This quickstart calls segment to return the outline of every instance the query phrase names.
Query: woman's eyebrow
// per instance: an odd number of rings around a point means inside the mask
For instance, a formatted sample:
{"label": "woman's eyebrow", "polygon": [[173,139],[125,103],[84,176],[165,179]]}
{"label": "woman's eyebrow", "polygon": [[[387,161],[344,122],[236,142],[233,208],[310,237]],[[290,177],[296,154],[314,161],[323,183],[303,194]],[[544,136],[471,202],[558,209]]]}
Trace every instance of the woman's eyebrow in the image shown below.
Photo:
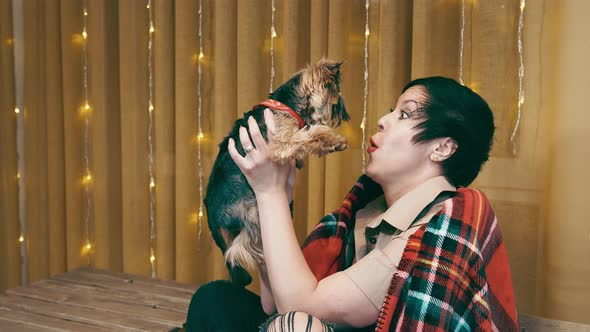
{"label": "woman's eyebrow", "polygon": [[399,106],[404,106],[410,103],[414,103],[417,107],[419,105],[417,101],[413,100],[406,100]]}

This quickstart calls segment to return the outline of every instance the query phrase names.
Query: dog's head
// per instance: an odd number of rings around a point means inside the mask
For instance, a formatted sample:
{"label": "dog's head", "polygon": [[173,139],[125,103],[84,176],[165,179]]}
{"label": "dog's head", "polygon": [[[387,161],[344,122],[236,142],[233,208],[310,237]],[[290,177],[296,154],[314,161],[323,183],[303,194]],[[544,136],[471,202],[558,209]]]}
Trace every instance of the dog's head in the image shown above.
{"label": "dog's head", "polygon": [[340,88],[341,78],[340,67],[342,63],[333,61],[323,58],[315,64],[311,65],[297,73],[288,81],[271,94],[271,98],[276,99],[290,106],[294,111],[300,115],[306,124],[324,124],[334,127],[340,125],[341,121],[345,121],[349,120],[349,116],[346,111]]}

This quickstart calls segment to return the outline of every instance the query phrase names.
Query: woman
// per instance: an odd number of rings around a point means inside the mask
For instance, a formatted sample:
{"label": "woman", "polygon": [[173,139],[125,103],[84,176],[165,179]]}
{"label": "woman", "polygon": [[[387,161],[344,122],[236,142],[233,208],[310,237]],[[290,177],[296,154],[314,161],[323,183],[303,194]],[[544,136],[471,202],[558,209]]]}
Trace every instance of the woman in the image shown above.
{"label": "woman", "polygon": [[[261,331],[317,331],[347,328],[354,330],[492,330],[509,331],[518,329],[508,261],[502,239],[488,201],[480,191],[463,188],[473,181],[488,158],[494,131],[493,115],[486,102],[473,91],[448,78],[431,77],[412,81],[405,87],[394,108],[377,122],[378,132],[371,137],[366,175],[361,177],[338,211],[325,217],[316,227],[301,250],[293,229],[289,205],[294,173],[293,165],[278,165],[269,160],[264,141],[254,120],[249,122],[250,139],[245,128],[240,131],[241,144],[255,148],[243,157],[237,152],[233,140],[229,144],[230,155],[245,175],[257,198],[264,251],[265,265],[261,267],[261,311],[256,298],[236,290],[229,297],[224,328],[231,329],[231,320],[244,327],[263,321],[267,314],[278,312],[261,326]],[[192,300],[186,327],[202,326],[204,319],[194,317],[212,314],[203,310],[208,299],[232,288],[229,284],[206,285]],[[272,133],[273,123],[271,113],[267,112],[265,119]],[[242,309],[232,310],[236,307],[250,307],[251,313],[244,313]]]}

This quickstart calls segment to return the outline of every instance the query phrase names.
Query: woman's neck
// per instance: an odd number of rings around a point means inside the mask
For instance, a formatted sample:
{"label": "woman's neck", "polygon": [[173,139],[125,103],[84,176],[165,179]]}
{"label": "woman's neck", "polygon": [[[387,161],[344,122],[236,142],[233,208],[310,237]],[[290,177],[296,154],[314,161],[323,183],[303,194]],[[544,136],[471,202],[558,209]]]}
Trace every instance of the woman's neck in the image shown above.
{"label": "woman's neck", "polygon": [[385,183],[380,183],[383,190],[386,201],[388,207],[392,206],[397,200],[423,183],[435,177],[443,175],[441,169],[428,169],[426,170],[401,177],[396,177],[395,179],[391,179]]}

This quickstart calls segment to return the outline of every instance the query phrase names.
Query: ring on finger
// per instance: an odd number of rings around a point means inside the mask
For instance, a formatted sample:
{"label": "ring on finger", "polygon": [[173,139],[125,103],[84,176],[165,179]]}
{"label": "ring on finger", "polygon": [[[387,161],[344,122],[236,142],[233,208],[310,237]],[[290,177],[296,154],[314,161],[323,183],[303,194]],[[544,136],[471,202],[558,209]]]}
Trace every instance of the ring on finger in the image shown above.
{"label": "ring on finger", "polygon": [[251,146],[246,146],[248,147],[244,147],[245,154],[246,153],[248,153],[252,151],[253,149],[253,147]]}

